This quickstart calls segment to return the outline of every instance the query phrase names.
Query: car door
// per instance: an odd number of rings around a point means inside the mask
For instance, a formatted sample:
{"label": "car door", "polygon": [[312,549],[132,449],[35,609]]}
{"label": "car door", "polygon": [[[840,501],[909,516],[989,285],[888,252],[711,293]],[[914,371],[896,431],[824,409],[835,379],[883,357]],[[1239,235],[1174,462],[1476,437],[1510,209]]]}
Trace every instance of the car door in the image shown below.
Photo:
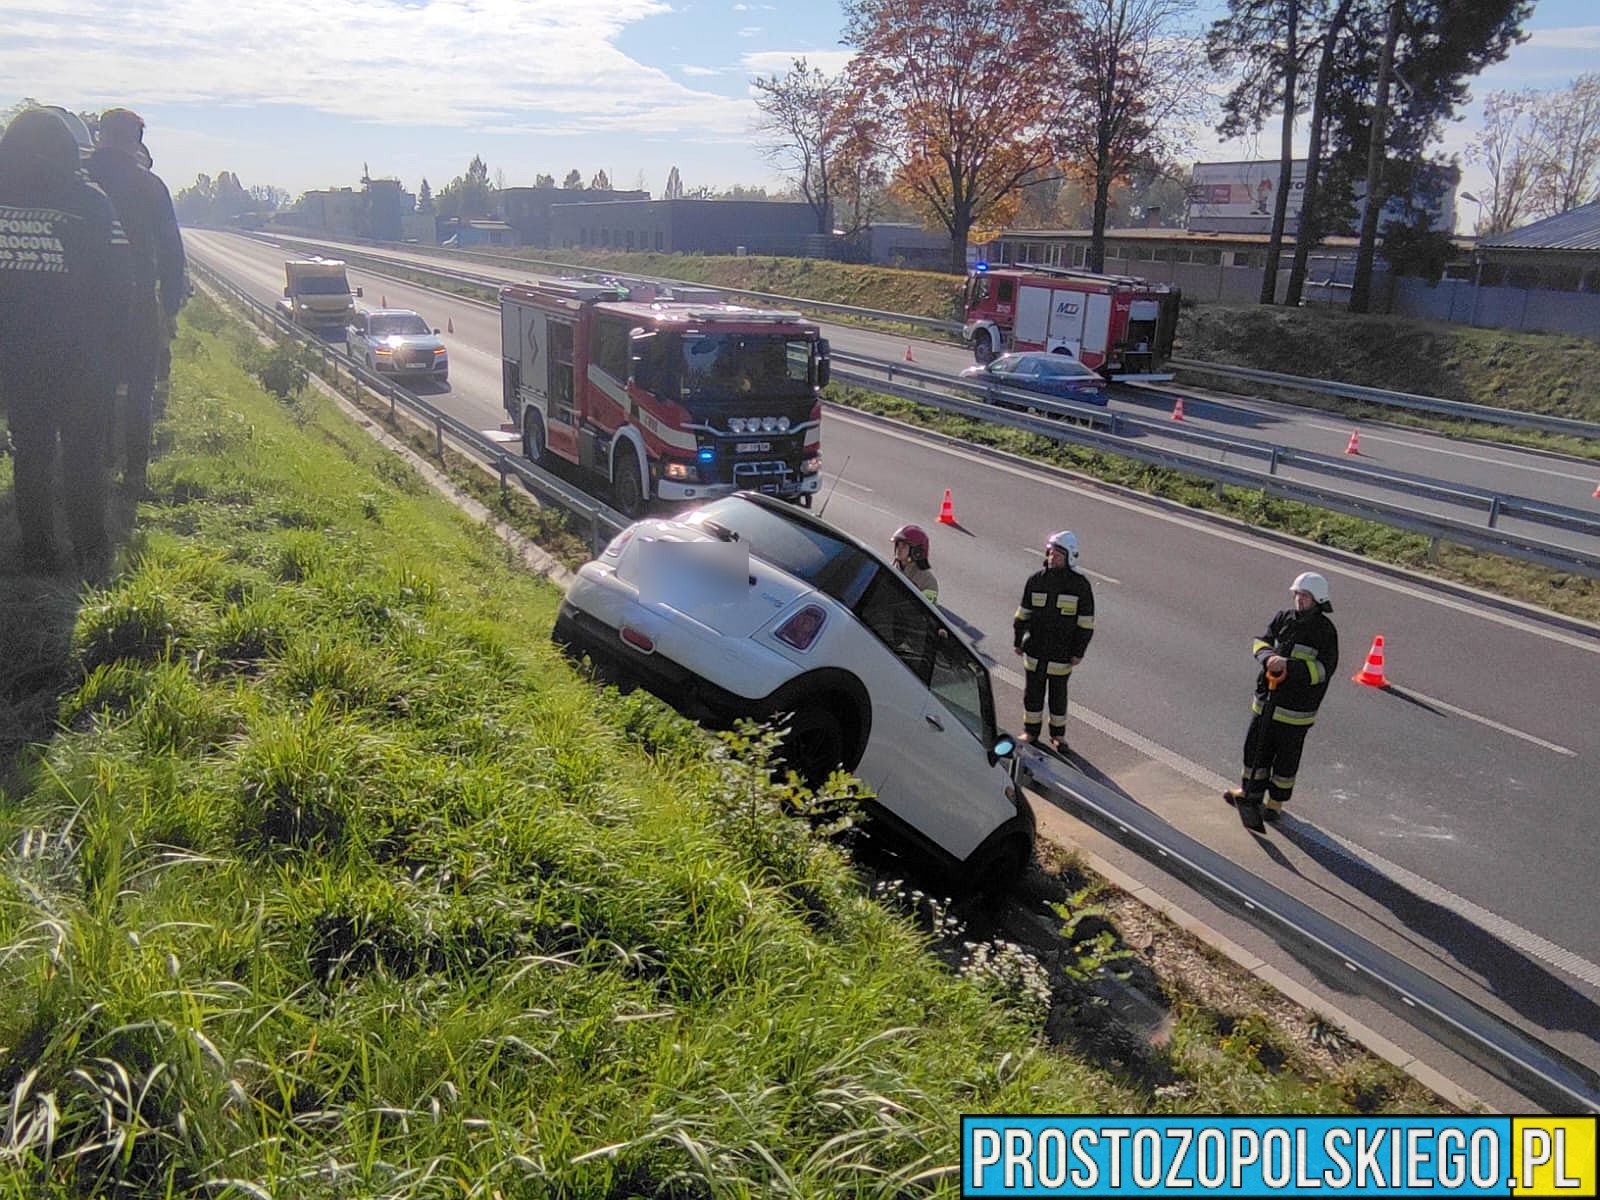
{"label": "car door", "polygon": [[[897,571],[883,567],[855,605],[856,616],[895,661],[884,669],[860,669],[870,688],[873,711],[871,743],[861,769],[862,777],[878,791],[879,802],[890,814],[944,854],[960,861],[1006,816],[995,817],[994,801],[1004,802],[1004,778],[988,786],[989,763],[981,732],[973,734],[970,718],[953,697],[968,694],[957,686],[961,678],[982,667],[933,609]],[[971,689],[972,706],[978,706],[978,690]],[[986,786],[994,797],[974,794]],[[941,687],[937,693],[930,687],[937,676]]]}

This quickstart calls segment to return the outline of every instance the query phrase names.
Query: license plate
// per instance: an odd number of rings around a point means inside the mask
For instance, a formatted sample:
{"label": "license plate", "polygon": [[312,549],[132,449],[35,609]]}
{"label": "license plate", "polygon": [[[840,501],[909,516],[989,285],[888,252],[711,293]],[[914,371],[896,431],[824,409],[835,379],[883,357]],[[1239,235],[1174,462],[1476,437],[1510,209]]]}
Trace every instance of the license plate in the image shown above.
{"label": "license plate", "polygon": [[736,453],[747,453],[766,452],[771,450],[771,442],[746,442],[736,444]]}

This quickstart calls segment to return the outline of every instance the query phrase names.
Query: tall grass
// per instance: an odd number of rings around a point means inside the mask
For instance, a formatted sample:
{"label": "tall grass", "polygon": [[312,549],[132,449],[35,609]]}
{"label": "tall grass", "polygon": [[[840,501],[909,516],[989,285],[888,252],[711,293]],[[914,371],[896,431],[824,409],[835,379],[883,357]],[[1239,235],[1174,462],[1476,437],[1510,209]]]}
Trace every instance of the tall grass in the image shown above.
{"label": "tall grass", "polygon": [[[180,340],[165,453],[118,579],[82,603],[56,728],[0,814],[0,1196],[905,1196],[953,1192],[959,1112],[1159,1110],[1175,1103],[1120,1070],[1048,1048],[1036,1007],[1008,1005],[999,972],[961,974],[925,952],[932,934],[871,897],[843,851],[795,811],[835,803],[771,784],[759,735],[721,745],[650,699],[594,689],[548,646],[555,591],[515,572],[443,501],[386,482],[377,455],[328,412],[289,411],[246,380],[206,309]],[[1184,1076],[1183,1107],[1258,1102],[1220,1071]],[[1279,1104],[1307,1101],[1316,1088],[1285,1075]],[[834,833],[848,829],[848,805],[832,809]]]}

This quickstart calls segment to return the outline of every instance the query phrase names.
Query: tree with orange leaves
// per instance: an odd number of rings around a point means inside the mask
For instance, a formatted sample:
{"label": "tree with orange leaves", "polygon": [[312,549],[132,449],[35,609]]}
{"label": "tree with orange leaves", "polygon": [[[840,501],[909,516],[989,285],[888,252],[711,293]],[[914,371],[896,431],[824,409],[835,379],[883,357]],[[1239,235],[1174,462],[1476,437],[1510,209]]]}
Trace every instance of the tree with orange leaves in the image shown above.
{"label": "tree with orange leaves", "polygon": [[952,237],[952,270],[965,272],[968,241],[976,230],[1002,227],[1016,208],[1020,185],[1053,162],[1068,91],[1067,66],[1061,47],[1076,18],[1069,0],[847,0],[845,43],[858,50],[849,68],[851,108],[871,115],[882,135],[880,146],[893,171],[893,188],[923,214],[928,225],[942,225]]}

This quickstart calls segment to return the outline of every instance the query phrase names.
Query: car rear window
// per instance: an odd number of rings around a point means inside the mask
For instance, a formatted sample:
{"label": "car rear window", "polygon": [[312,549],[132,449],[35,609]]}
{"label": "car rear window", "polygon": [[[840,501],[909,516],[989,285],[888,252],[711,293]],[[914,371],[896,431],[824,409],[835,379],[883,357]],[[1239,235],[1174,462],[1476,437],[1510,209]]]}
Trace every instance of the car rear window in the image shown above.
{"label": "car rear window", "polygon": [[1098,375],[1094,370],[1075,360],[1061,356],[1055,356],[1054,360],[1042,360],[1040,364],[1041,374],[1054,377],[1082,379],[1086,381],[1098,379]]}
{"label": "car rear window", "polygon": [[878,567],[877,561],[854,545],[807,524],[791,520],[740,497],[734,495],[711,503],[685,519],[703,527],[710,524],[738,535],[752,554],[848,605],[854,605]]}

